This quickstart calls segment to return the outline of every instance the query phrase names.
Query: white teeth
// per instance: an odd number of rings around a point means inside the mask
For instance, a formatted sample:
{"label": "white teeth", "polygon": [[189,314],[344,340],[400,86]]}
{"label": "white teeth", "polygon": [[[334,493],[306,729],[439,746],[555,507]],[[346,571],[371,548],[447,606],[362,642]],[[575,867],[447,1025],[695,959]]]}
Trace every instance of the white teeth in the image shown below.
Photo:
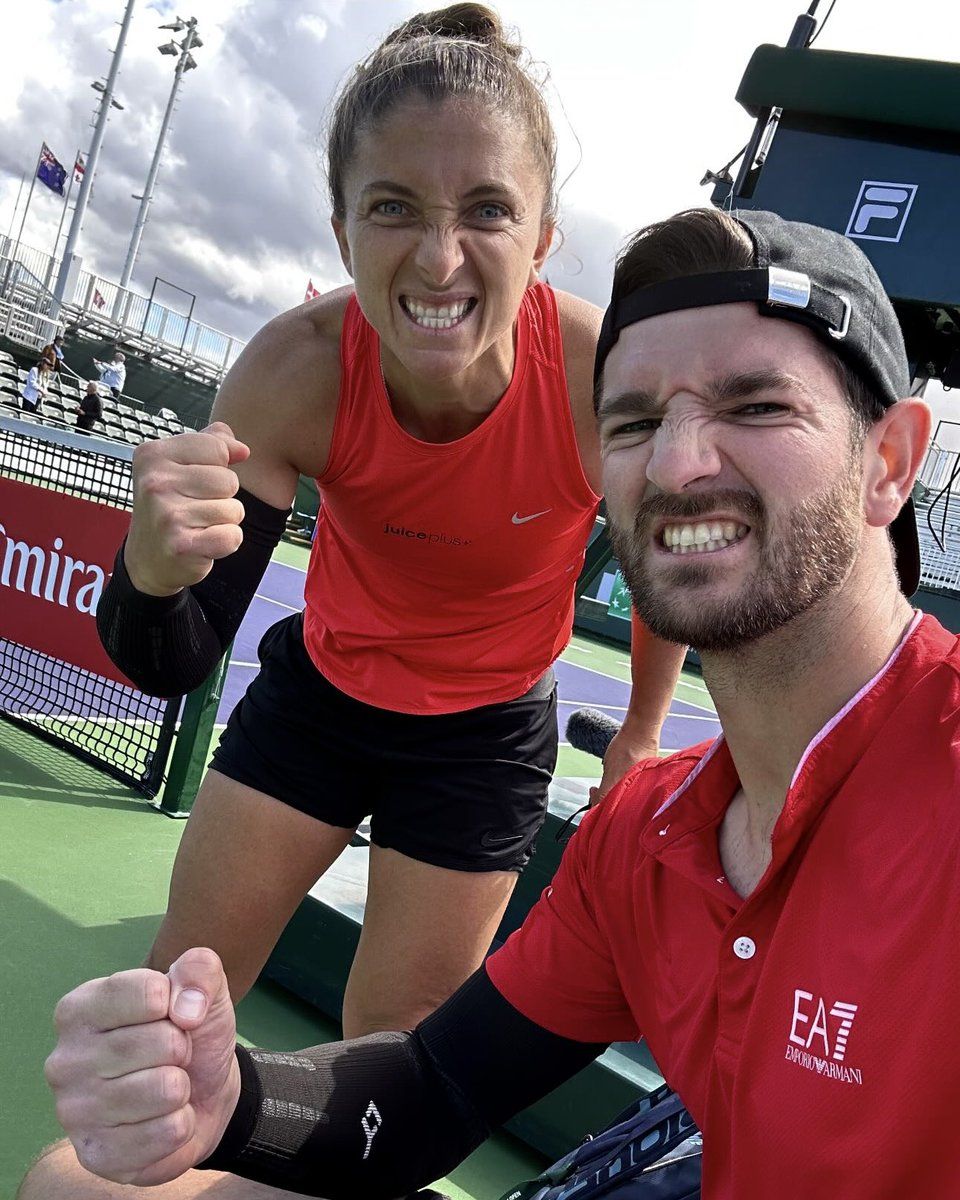
{"label": "white teeth", "polygon": [[679,524],[666,526],[662,534],[662,543],[675,554],[700,553],[722,549],[745,537],[748,531],[748,526],[730,521],[715,521],[708,523],[704,522]]}
{"label": "white teeth", "polygon": [[404,297],[403,304],[408,314],[412,316],[418,325],[432,329],[446,329],[452,327],[466,312],[470,304],[470,300],[466,300],[453,304],[436,307],[427,305],[408,297]]}

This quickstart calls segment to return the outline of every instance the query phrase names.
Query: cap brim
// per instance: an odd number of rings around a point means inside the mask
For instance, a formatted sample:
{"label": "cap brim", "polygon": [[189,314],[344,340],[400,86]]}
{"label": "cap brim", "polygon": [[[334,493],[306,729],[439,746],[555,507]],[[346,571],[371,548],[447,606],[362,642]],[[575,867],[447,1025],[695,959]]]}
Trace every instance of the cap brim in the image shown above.
{"label": "cap brim", "polygon": [[915,511],[912,499],[908,499],[889,528],[895,551],[896,567],[902,593],[909,598],[917,591],[920,580],[920,553]]}

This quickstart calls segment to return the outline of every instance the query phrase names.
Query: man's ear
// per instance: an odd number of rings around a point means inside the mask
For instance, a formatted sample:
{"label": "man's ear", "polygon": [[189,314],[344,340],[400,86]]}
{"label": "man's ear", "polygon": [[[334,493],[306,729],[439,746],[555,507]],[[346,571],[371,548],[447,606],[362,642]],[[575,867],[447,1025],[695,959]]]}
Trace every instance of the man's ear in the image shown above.
{"label": "man's ear", "polygon": [[335,216],[331,216],[331,223],[333,230],[340,252],[341,259],[348,274],[353,278],[349,246],[346,234],[345,221]]}
{"label": "man's ear", "polygon": [[538,280],[540,271],[549,253],[556,228],[555,222],[544,220],[541,225],[540,234],[531,268],[528,286],[533,286]]}
{"label": "man's ear", "polygon": [[931,424],[931,411],[924,402],[915,398],[906,398],[893,405],[868,431],[864,447],[864,496],[865,514],[868,524],[877,528],[889,526],[909,497],[929,443]]}

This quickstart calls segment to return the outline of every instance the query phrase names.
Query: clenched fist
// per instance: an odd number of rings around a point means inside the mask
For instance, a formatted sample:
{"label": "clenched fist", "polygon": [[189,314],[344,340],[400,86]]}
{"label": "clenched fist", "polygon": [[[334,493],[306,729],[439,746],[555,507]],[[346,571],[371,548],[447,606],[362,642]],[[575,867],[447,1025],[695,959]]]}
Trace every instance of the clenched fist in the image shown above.
{"label": "clenched fist", "polygon": [[85,983],[61,999],[55,1014],[59,1042],[45,1064],[45,1076],[55,1094],[57,1116],[74,1145],[80,1164],[92,1173],[118,1183],[151,1186],[170,1181],[210,1155],[219,1143],[239,1098],[240,1078],[235,1053],[235,1014],[220,960],[211,949],[190,949],[165,974],[147,969],[130,970]]}
{"label": "clenched fist", "polygon": [[143,443],[135,449],[133,463],[134,508],[123,560],[132,583],[138,590],[155,596],[172,595],[204,579],[215,561],[235,552],[242,541],[243,506],[235,497],[240,483],[232,466],[249,458],[250,451],[224,422],[215,422],[201,431]]}

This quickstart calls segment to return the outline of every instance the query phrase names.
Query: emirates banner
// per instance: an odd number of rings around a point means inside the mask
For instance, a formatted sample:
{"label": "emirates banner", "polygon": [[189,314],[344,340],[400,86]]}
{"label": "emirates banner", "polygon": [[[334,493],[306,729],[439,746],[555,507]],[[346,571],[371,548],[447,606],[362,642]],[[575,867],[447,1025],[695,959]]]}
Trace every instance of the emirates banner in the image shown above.
{"label": "emirates banner", "polygon": [[0,636],[128,686],[133,686],[109,660],[99,641],[94,615],[118,548],[129,526],[130,513],[107,506],[0,477]]}

